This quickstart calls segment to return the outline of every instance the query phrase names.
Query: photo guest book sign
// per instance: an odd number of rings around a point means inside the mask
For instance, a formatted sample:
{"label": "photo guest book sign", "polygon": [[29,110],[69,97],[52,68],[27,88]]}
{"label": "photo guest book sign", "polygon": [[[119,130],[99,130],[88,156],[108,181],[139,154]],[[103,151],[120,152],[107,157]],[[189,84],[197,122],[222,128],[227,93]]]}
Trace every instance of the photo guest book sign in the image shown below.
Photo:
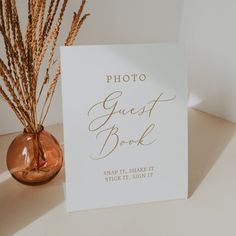
{"label": "photo guest book sign", "polygon": [[144,44],[142,45],[106,45],[62,47],[61,52],[63,102],[65,159],[66,177],[66,196],[67,210],[72,211],[148,202],[175,199],[186,199],[188,192],[187,107],[187,86],[185,54],[183,48],[177,44]]}

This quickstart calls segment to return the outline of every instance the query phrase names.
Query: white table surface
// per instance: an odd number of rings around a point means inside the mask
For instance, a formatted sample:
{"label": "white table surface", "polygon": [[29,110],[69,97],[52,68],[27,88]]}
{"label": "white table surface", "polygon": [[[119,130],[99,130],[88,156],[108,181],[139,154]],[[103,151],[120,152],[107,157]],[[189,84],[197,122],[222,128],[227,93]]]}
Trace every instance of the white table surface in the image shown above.
{"label": "white table surface", "polygon": [[[144,204],[72,213],[66,213],[62,184],[64,180],[64,171],[62,170],[58,176],[48,184],[37,187],[30,187],[19,184],[8,174],[5,163],[6,151],[15,134],[0,137],[0,236],[15,235],[21,236],[54,235],[99,236],[186,236],[236,236],[236,230],[236,124],[231,123],[198,111],[190,110],[189,115],[189,199]],[[62,142],[62,125],[58,125],[47,128]]]}

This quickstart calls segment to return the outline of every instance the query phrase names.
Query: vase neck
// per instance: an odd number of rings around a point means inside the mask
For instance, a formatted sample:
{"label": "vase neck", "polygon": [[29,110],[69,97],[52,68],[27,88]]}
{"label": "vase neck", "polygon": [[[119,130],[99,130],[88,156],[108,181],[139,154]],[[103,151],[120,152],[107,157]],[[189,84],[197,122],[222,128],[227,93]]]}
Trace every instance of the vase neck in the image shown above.
{"label": "vase neck", "polygon": [[29,128],[31,127],[28,127],[24,128],[24,133],[28,134],[32,134],[33,135],[38,134],[44,130],[44,127],[42,125],[38,125],[37,127],[37,131],[35,132],[34,132]]}

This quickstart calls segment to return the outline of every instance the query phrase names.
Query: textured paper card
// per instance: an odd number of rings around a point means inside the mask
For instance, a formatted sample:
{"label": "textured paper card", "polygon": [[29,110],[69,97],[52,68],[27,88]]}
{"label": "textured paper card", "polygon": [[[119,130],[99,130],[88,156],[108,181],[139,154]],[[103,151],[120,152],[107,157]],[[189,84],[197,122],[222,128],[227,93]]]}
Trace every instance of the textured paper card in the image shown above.
{"label": "textured paper card", "polygon": [[183,48],[176,44],[146,44],[142,45],[110,45],[61,47],[64,135],[66,182],[66,202],[68,211],[72,211],[164,200],[187,198],[188,188],[187,133],[187,87],[185,58]]}

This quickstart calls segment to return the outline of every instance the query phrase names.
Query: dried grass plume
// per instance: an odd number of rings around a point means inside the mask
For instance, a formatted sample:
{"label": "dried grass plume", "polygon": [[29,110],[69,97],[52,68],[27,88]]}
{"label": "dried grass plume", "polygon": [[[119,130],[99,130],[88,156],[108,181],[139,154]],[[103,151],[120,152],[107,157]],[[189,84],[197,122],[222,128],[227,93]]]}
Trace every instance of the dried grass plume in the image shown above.
{"label": "dried grass plume", "polygon": [[[16,4],[16,0],[0,0],[0,33],[3,39],[6,57],[6,62],[0,57],[0,98],[4,100],[14,112],[24,127],[36,133],[38,125],[42,126],[48,113],[61,71],[60,66],[54,56],[59,36],[64,15],[69,0],[28,0],[28,16],[26,32],[24,36],[21,29],[19,17]],[[78,10],[74,13],[69,31],[65,40],[64,45],[69,46],[73,44],[78,34],[81,27],[89,14],[82,14],[85,6],[86,0],[82,0],[81,4]],[[45,99],[41,110],[37,115],[37,105],[41,99]],[[47,64],[47,68],[43,70],[42,65],[45,60]],[[57,65],[57,68],[52,75],[52,67]],[[40,76],[44,76],[43,79],[40,80]],[[42,92],[46,89],[46,93]]]}

